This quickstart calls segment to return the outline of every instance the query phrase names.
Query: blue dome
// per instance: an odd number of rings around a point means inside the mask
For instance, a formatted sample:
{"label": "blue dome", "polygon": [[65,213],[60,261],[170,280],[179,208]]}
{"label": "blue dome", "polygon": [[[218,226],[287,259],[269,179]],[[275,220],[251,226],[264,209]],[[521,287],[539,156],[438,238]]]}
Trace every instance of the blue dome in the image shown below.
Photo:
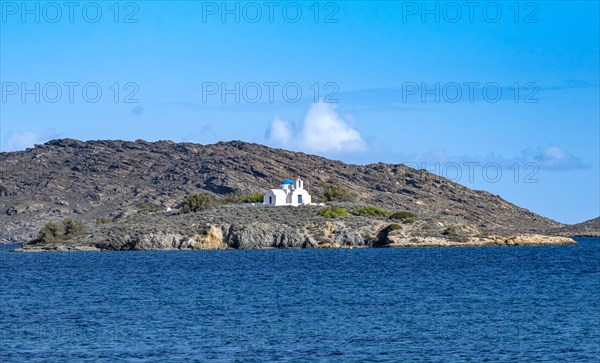
{"label": "blue dome", "polygon": [[286,179],[280,184],[285,185],[293,185],[295,184],[292,180],[288,179]]}

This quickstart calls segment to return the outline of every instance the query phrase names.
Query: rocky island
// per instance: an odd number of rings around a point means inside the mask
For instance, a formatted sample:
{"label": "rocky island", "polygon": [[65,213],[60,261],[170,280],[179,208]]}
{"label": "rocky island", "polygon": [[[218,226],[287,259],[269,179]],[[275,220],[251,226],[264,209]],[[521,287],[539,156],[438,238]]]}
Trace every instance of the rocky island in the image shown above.
{"label": "rocky island", "polygon": [[[485,191],[476,191],[425,171],[398,164],[351,165],[315,156],[236,141],[206,145],[170,142],[82,141],[61,138],[20,152],[0,153],[2,176],[0,183],[0,240],[4,243],[25,243],[18,251],[60,251],[295,248],[473,246],[575,244],[571,237],[579,235],[578,227],[564,225],[521,208]],[[247,203],[260,201],[264,192],[282,180],[295,176],[304,176],[313,199],[325,205],[268,207],[252,206]],[[193,196],[201,197],[202,205],[185,209]]]}

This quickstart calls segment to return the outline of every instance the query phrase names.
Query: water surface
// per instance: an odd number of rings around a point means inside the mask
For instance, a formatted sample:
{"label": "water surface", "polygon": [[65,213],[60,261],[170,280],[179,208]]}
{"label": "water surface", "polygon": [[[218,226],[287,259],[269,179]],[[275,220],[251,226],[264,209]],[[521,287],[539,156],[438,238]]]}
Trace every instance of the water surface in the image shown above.
{"label": "water surface", "polygon": [[578,246],[389,249],[135,252],[19,253],[0,252],[0,361],[205,361],[288,361],[292,362],[339,361],[348,362],[447,361],[546,361],[597,362],[600,355],[600,239],[579,239]]}

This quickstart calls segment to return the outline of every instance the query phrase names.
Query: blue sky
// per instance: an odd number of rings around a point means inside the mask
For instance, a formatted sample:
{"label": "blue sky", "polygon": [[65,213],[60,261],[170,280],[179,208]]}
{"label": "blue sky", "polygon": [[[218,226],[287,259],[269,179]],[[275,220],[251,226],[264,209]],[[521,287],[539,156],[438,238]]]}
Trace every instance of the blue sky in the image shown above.
{"label": "blue sky", "polygon": [[1,107],[0,146],[3,151],[20,150],[53,138],[149,140],[165,139],[205,143],[237,139],[318,154],[352,163],[390,162],[426,168],[475,189],[485,189],[525,208],[565,223],[575,223],[600,215],[599,10],[598,1],[476,2],[398,2],[232,2],[154,1],[120,2],[76,2],[70,9],[61,2],[27,2],[0,1],[0,49]]}

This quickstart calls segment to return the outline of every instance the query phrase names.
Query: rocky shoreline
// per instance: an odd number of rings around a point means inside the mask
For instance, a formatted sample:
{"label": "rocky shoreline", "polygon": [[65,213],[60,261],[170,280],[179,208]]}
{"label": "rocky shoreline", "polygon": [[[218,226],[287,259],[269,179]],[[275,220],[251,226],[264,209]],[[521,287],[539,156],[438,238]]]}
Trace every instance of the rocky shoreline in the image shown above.
{"label": "rocky shoreline", "polygon": [[[227,205],[197,213],[183,214],[161,212],[137,215],[122,221],[96,225],[85,235],[62,241],[50,243],[30,242],[13,251],[24,252],[110,251],[182,250],[194,250],[318,248],[374,247],[381,248],[448,247],[552,245],[575,245],[575,241],[568,237],[523,233],[501,235],[484,230],[466,221],[456,218],[445,218],[422,214],[412,220],[396,221],[384,216],[354,216],[327,218],[318,216],[323,207],[291,207],[257,208],[234,205]],[[351,209],[359,205],[343,205]]]}
{"label": "rocky shoreline", "polygon": [[[489,247],[512,246],[543,246],[576,245],[577,243],[572,238],[535,235],[522,235],[520,241],[516,242],[500,238],[499,240],[479,239],[474,239],[467,242],[456,242],[443,239],[427,238],[419,238],[415,241],[408,241],[396,242],[386,246],[381,246],[376,248],[427,248],[450,247]],[[27,246],[11,250],[11,252],[91,252],[112,251],[93,246],[65,244],[54,244],[42,246]],[[178,250],[207,250],[236,249],[228,247],[192,246],[182,244],[182,248],[176,248],[167,246],[163,243],[148,248],[135,248],[131,251],[155,251]],[[324,244],[316,248],[354,248],[355,246],[343,246],[338,244]],[[276,247],[262,247],[261,249],[273,249]],[[357,248],[372,247],[376,246],[356,246]],[[294,247],[297,248],[312,248],[310,247]]]}

